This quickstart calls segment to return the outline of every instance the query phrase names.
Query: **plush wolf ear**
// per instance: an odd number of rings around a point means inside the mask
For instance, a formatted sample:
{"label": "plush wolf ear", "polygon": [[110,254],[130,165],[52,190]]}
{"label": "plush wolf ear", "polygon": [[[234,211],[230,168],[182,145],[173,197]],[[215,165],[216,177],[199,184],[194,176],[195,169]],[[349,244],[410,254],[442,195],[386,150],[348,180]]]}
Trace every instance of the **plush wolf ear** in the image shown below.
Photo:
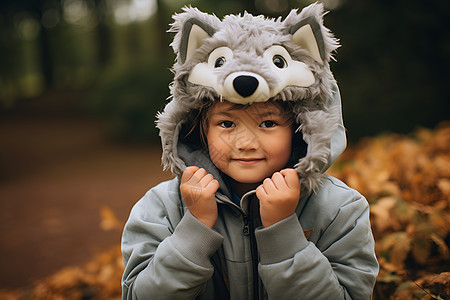
{"label": "plush wolf ear", "polygon": [[300,13],[296,10],[292,10],[285,20],[284,24],[291,35],[293,42],[309,52],[313,59],[322,64],[328,62],[332,56],[332,52],[336,50],[339,46],[338,40],[334,38],[333,34],[323,25],[323,18],[325,14],[323,4],[316,2],[302,9]]}
{"label": "plush wolf ear", "polygon": [[322,64],[326,59],[325,55],[324,42],[321,30],[319,25],[314,17],[310,16],[302,20],[294,25],[289,29],[289,33],[292,34],[292,38],[294,43],[305,49],[309,52],[313,59]]}
{"label": "plush wolf ear", "polygon": [[204,38],[210,37],[214,34],[216,30],[210,25],[196,18],[191,18],[186,21],[183,26],[180,44],[179,51],[180,57],[180,61],[182,64],[192,58],[195,51],[202,46]]}
{"label": "plush wolf ear", "polygon": [[171,25],[171,27],[168,32],[175,33],[174,39],[171,45],[176,55],[177,55],[178,63],[183,64],[187,61],[192,58],[193,54],[203,43],[204,39],[213,35],[221,25],[221,21],[216,16],[202,12],[195,8],[188,6],[182,8],[183,12],[179,14],[175,14],[172,16],[174,21]]}

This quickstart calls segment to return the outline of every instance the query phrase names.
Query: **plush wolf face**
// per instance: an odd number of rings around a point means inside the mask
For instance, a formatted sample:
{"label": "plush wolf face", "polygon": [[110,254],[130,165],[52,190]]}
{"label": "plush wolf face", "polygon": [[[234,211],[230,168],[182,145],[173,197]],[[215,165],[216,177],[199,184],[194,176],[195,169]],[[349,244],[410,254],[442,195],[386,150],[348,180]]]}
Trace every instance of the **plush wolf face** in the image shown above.
{"label": "plush wolf face", "polygon": [[[174,15],[174,22],[170,31],[176,33],[172,46],[177,56],[173,69],[175,76],[171,88],[172,100],[158,117],[157,122],[163,142],[163,165],[178,174],[185,168],[184,162],[176,155],[176,145],[178,137],[177,124],[189,121],[188,114],[204,105],[205,101],[216,101],[227,100],[234,103],[247,104],[272,100],[294,101],[294,113],[304,140],[308,145],[307,156],[300,158],[296,167],[303,186],[310,190],[318,186],[322,173],[345,147],[345,137],[340,116],[340,101],[334,79],[329,68],[329,63],[333,51],[339,47],[337,41],[323,24],[324,7],[320,4],[312,4],[301,11],[293,10],[284,20],[267,18],[248,14],[226,16],[222,21],[215,16],[204,13],[194,8],[186,7],[183,13]],[[337,131],[343,136],[343,147],[341,141],[335,155],[331,145]]]}
{"label": "plush wolf face", "polygon": [[[261,16],[255,17],[246,13],[242,16],[228,15],[221,21],[214,16],[202,13],[192,8],[185,8],[185,12],[176,16],[172,29],[177,34],[172,45],[177,55],[177,63],[174,67],[175,73],[182,76],[183,83],[190,89],[189,94],[197,94],[199,89],[212,94],[217,98],[222,98],[232,102],[244,104],[265,101],[271,98],[281,98],[285,100],[297,100],[314,97],[329,92],[332,78],[328,65],[332,53],[339,45],[322,23],[323,10],[321,5],[312,5],[299,13],[294,9],[284,21],[266,19]],[[283,90],[296,91],[296,96],[287,95]]]}

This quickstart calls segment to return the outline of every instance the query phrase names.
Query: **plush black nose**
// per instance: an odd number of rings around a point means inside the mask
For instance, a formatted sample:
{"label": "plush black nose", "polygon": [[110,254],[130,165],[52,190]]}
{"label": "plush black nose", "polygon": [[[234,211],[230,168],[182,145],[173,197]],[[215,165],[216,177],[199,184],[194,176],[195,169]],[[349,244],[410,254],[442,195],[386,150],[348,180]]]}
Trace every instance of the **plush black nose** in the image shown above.
{"label": "plush black nose", "polygon": [[233,80],[233,85],[238,94],[245,98],[253,94],[256,90],[259,84],[258,80],[255,77],[242,75],[237,77]]}

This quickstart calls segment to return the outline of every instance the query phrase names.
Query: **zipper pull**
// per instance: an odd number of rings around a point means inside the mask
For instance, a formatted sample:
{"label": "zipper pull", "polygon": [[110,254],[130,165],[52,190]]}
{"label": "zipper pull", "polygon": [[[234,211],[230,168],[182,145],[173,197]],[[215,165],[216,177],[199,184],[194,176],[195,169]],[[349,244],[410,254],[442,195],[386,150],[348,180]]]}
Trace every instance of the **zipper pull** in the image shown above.
{"label": "zipper pull", "polygon": [[243,217],[244,223],[243,232],[244,236],[248,236],[250,232],[248,218],[245,214]]}

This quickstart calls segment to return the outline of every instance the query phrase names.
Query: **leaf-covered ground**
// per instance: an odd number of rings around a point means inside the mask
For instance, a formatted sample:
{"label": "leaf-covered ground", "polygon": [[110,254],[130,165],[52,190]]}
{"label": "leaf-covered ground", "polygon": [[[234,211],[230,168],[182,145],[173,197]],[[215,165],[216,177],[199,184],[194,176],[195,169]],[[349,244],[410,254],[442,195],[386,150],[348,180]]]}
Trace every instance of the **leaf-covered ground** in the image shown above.
{"label": "leaf-covered ground", "polygon": [[[380,271],[374,291],[374,299],[450,299],[450,256],[449,252],[450,234],[450,122],[444,122],[434,130],[420,129],[409,135],[390,134],[362,140],[356,145],[349,147],[329,172],[365,195],[371,206],[371,220],[376,243],[376,252],[380,265]],[[28,289],[6,290],[0,291],[0,299],[121,299],[120,279],[123,269],[119,245],[82,266],[67,267],[51,276],[41,279]],[[115,226],[117,222],[113,214],[107,207],[103,207],[101,213],[103,217],[103,226]]]}
{"label": "leaf-covered ground", "polygon": [[450,228],[450,122],[440,124],[435,130],[420,129],[408,136],[391,134],[363,140],[347,150],[330,172],[366,196],[371,206],[371,219],[373,232],[376,240],[376,251],[380,265],[380,271],[374,293],[375,299],[450,299],[450,258],[449,254]]}

